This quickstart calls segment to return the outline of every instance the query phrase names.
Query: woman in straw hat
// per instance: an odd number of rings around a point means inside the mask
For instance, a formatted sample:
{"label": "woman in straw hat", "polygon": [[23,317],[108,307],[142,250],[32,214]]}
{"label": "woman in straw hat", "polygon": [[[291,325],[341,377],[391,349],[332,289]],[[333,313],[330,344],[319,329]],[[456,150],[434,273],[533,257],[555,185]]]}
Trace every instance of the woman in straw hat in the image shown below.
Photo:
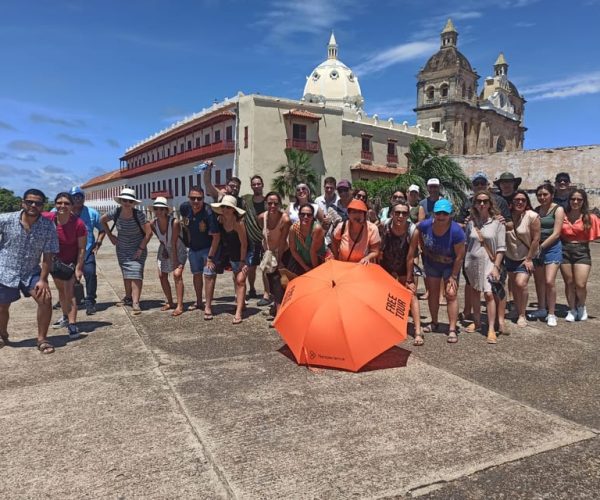
{"label": "woman in straw hat", "polygon": [[[159,279],[167,301],[160,310],[164,311],[174,309],[171,316],[180,316],[183,312],[183,303],[184,287],[182,275],[187,258],[187,250],[180,237],[180,222],[172,216],[166,197],[157,197],[152,206],[155,217],[151,225],[153,231],[160,243],[157,256]],[[169,273],[173,273],[177,298],[177,306],[174,305],[171,287],[169,281]]]}
{"label": "woman in straw hat", "polygon": [[[118,196],[113,199],[120,205],[101,217],[101,222],[111,243],[116,246],[117,257],[123,276],[125,291],[125,297],[117,304],[132,306],[133,315],[141,314],[140,299],[142,288],[144,267],[147,254],[147,245],[152,236],[152,232],[150,224],[142,211],[134,207],[141,202],[135,198],[135,190],[128,188],[123,188]],[[108,221],[115,221],[111,229],[108,225]],[[115,227],[119,235],[115,236],[112,232]]]}
{"label": "woman in straw hat", "polygon": [[[238,207],[236,197],[229,195],[225,195],[220,202],[211,204],[212,210],[220,216],[218,218],[221,236],[221,251],[220,266],[230,265],[232,270],[236,296],[236,309],[233,321],[233,325],[242,323],[242,315],[245,299],[245,285],[248,268],[246,264],[247,245],[247,235],[243,217],[246,212]],[[212,297],[207,297],[207,309],[212,302]],[[209,260],[207,266],[214,268],[215,264]]]}

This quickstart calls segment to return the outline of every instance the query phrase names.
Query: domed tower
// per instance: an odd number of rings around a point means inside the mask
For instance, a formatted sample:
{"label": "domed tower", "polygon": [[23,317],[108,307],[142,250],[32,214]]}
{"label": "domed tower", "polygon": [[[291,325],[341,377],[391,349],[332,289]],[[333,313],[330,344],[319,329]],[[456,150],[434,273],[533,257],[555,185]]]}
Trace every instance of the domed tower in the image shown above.
{"label": "domed tower", "polygon": [[317,66],[307,78],[302,100],[313,103],[324,103],[329,106],[347,107],[355,109],[361,109],[364,102],[357,77],[347,66],[338,59],[338,46],[333,31],[328,45],[328,58]]}
{"label": "domed tower", "polygon": [[458,33],[451,19],[448,20],[441,33],[441,45],[439,51],[432,56],[418,74],[417,93],[417,106],[414,110],[417,114],[417,122],[423,129],[437,132],[446,131],[448,143],[447,149],[450,154],[465,154],[470,152],[471,115],[477,111],[477,83],[479,76],[471,66],[468,60],[457,48]]}

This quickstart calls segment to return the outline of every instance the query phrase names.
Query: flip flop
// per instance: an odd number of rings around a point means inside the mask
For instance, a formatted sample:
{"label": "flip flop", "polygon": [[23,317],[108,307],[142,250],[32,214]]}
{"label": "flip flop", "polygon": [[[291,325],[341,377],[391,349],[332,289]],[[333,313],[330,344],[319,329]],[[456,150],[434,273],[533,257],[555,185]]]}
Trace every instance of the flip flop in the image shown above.
{"label": "flip flop", "polygon": [[205,321],[209,321],[213,319],[213,317],[212,313],[206,313],[205,311],[203,318]]}
{"label": "flip flop", "polygon": [[458,342],[458,338],[455,330],[450,330],[448,333],[447,343],[452,343],[450,344],[456,343]]}
{"label": "flip flop", "polygon": [[238,318],[234,317],[232,323],[233,325],[237,325],[241,323],[242,323],[243,319],[242,318]]}
{"label": "flip flop", "polygon": [[38,341],[37,345],[37,349],[43,354],[50,354],[55,352],[55,348],[54,347],[49,341],[45,340],[41,341]]}
{"label": "flip flop", "polygon": [[171,314],[172,317],[176,317],[182,314],[184,310],[176,308]]}
{"label": "flip flop", "polygon": [[188,307],[188,311],[193,311],[202,307],[196,303],[189,305]]}
{"label": "flip flop", "polygon": [[424,345],[424,340],[423,335],[419,334],[416,334],[414,338],[413,346],[420,346]]}
{"label": "flip flop", "polygon": [[168,304],[164,304],[160,309],[160,311],[165,311],[169,310],[173,308],[173,306],[174,305],[166,303]]}

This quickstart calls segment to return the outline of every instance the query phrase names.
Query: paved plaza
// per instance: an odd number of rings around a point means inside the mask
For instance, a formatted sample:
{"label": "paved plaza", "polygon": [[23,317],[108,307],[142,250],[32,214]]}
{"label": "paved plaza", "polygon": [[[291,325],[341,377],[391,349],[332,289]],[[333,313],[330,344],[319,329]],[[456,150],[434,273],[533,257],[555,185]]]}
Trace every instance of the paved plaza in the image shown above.
{"label": "paved plaza", "polygon": [[[588,301],[589,321],[550,328],[539,321],[500,337],[497,345],[488,345],[481,334],[461,334],[457,345],[446,344],[445,334],[426,334],[424,347],[413,347],[411,340],[391,349],[358,373],[300,367],[252,300],[244,323],[232,326],[233,288],[229,272],[218,280],[214,321],[204,321],[197,310],[175,318],[158,310],[163,300],[154,265],[156,246],[156,239],[146,267],[141,316],[132,316],[130,310],[112,305],[124,293],[113,247],[104,244],[99,259],[99,311],[94,317],[79,316],[83,338],[69,343],[66,330],[51,330],[50,337],[57,347],[55,354],[43,356],[35,348],[35,311],[33,302],[21,300],[13,306],[9,327],[11,345],[0,350],[0,498],[124,498],[344,499],[349,498],[596,498],[600,497],[600,330],[600,276],[596,268],[592,273]],[[559,316],[566,314],[562,282],[559,277]],[[192,303],[191,276],[186,273],[186,303]],[[600,245],[593,244],[593,260],[600,263]],[[529,301],[536,300],[532,282]],[[424,319],[428,313],[422,300]]]}

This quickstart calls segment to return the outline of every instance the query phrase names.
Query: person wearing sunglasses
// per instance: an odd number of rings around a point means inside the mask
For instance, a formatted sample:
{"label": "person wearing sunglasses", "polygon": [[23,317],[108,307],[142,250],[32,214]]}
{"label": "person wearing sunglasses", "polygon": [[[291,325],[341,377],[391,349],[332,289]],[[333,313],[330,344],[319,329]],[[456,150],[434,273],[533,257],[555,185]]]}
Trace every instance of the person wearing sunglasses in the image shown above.
{"label": "person wearing sunglasses", "polygon": [[54,347],[47,337],[52,314],[52,296],[48,281],[54,255],[59,253],[59,242],[55,225],[41,215],[46,198],[43,192],[37,189],[29,189],[24,193],[20,211],[0,214],[0,349],[9,343],[8,323],[10,306],[22,296],[33,298],[37,305],[37,348],[43,354],[54,353]]}
{"label": "person wearing sunglasses", "polygon": [[208,166],[204,169],[203,176],[203,181],[207,195],[213,198],[214,202],[220,202],[225,195],[236,197],[236,203],[238,208],[242,209],[246,208],[244,199],[239,196],[241,185],[241,180],[237,177],[231,177],[227,179],[224,189],[217,189],[212,182],[212,171],[216,165],[211,159],[205,162]]}
{"label": "person wearing sunglasses", "polygon": [[[424,333],[435,332],[439,330],[438,316],[440,303],[439,299],[442,280],[444,283],[449,321],[449,328],[447,342],[454,343],[458,342],[457,331],[458,305],[457,298],[459,277],[465,253],[465,239],[464,232],[459,224],[452,220],[453,205],[449,200],[441,199],[435,203],[433,210],[434,216],[419,223],[411,239],[408,258],[409,262],[413,262],[416,255],[417,247],[421,246],[426,279],[426,286],[429,292],[428,297],[428,302],[431,318],[430,324],[422,329]],[[413,282],[413,266],[408,265],[407,270],[407,283]]]}
{"label": "person wearing sunglasses", "polygon": [[571,181],[569,173],[565,172],[561,172],[556,175],[555,180],[555,189],[553,198],[553,202],[559,205],[566,211],[570,205],[569,200],[571,192],[573,189],[571,185]]}
{"label": "person wearing sunglasses", "polygon": [[407,266],[413,266],[414,262],[408,262],[408,256],[411,238],[416,227],[410,220],[410,207],[406,201],[400,201],[392,207],[391,218],[382,228],[382,233],[380,259],[380,264],[387,272],[413,292],[410,308],[414,326],[414,340],[413,345],[420,346],[424,344],[424,338],[421,328],[419,302],[416,293],[417,287],[414,281],[407,282]]}
{"label": "person wearing sunglasses", "polygon": [[200,186],[192,186],[188,193],[188,200],[180,205],[179,210],[182,233],[189,249],[188,254],[196,298],[193,304],[189,306],[187,310],[202,310],[203,298],[203,290],[206,298],[204,305],[204,320],[212,320],[212,304],[208,299],[213,297],[216,283],[216,262],[218,258],[218,250],[220,242],[220,230],[216,216],[209,204],[205,203],[205,192]]}
{"label": "person wearing sunglasses", "polygon": [[378,258],[381,240],[378,227],[367,220],[368,207],[362,200],[352,200],[347,207],[348,211],[348,220],[337,225],[333,233],[332,242],[333,254],[337,260],[359,263],[363,265],[367,265]]}
{"label": "person wearing sunglasses", "polygon": [[62,192],[56,195],[54,202],[56,212],[45,212],[41,214],[55,225],[59,242],[59,252],[56,258],[66,265],[74,268],[74,272],[69,279],[63,279],[53,274],[54,282],[59,293],[59,299],[63,315],[51,326],[56,329],[67,327],[69,339],[74,340],[81,337],[76,323],[77,319],[78,306],[75,296],[75,281],[79,282],[83,276],[83,270],[87,240],[87,229],[82,219],[72,214],[73,198],[68,192]]}
{"label": "person wearing sunglasses", "polygon": [[419,202],[422,207],[425,213],[426,218],[432,217],[433,213],[433,208],[435,204],[438,200],[443,198],[440,191],[440,180],[437,178],[429,178],[426,185],[427,187],[428,196]]}
{"label": "person wearing sunglasses", "polygon": [[[116,305],[131,306],[134,315],[141,315],[140,299],[142,290],[144,269],[147,256],[147,246],[152,236],[152,229],[143,211],[134,207],[142,202],[135,198],[135,190],[130,188],[123,188],[118,196],[113,199],[120,206],[101,216],[101,221],[107,236],[116,249],[117,257],[124,281],[125,297]],[[113,235],[112,229],[117,228],[118,236]],[[111,229],[108,225],[108,221],[114,221]]]}
{"label": "person wearing sunglasses", "polygon": [[311,204],[314,210],[317,219],[321,222],[323,221],[324,215],[316,203],[312,203],[310,189],[307,184],[301,183],[296,186],[296,192],[295,201],[289,205],[287,213],[292,224],[299,221],[299,211],[301,207],[307,204]]}
{"label": "person wearing sunglasses", "polygon": [[324,261],[326,252],[326,248],[324,240],[325,233],[322,227],[315,219],[315,213],[312,205],[304,205],[299,212],[299,221],[292,225],[289,235],[289,239],[290,251],[292,259],[288,269],[297,275],[301,275],[316,267]]}
{"label": "person wearing sunglasses", "polygon": [[575,189],[570,193],[569,204],[563,222],[561,233],[563,256],[563,261],[561,265],[561,271],[565,284],[565,291],[569,308],[569,312],[565,318],[568,322],[588,320],[588,315],[586,307],[588,277],[591,271],[591,258],[589,242],[600,238],[600,219],[589,211],[589,206],[587,194],[584,189]]}
{"label": "person wearing sunglasses", "polygon": [[[158,196],[153,203],[152,207],[155,217],[151,223],[152,231],[157,237],[160,243],[157,254],[158,276],[167,302],[162,306],[161,311],[173,310],[171,314],[175,318],[183,313],[183,307],[184,285],[182,276],[184,267],[187,260],[187,252],[183,241],[179,238],[181,225],[179,221],[172,214],[166,198]],[[177,304],[174,304],[169,278],[169,273],[173,273],[176,292]]]}
{"label": "person wearing sunglasses", "polygon": [[496,210],[491,193],[487,191],[479,191],[474,198],[469,222],[466,227],[466,249],[464,271],[470,284],[471,302],[473,306],[473,322],[466,328],[466,332],[474,332],[481,328],[480,300],[482,291],[486,302],[487,320],[487,343],[492,344],[497,344],[496,321],[498,325],[498,334],[504,333],[504,322],[506,297],[503,285],[506,276],[502,265],[506,247],[506,227],[495,218]]}
{"label": "person wearing sunglasses", "polygon": [[396,189],[392,194],[389,201],[389,205],[386,207],[384,207],[380,210],[378,215],[380,223],[383,225],[391,219],[391,212],[395,204],[401,201],[406,201],[406,193],[400,189]]}
{"label": "person wearing sunglasses", "polygon": [[531,275],[534,271],[533,259],[538,253],[541,230],[540,217],[532,208],[530,200],[526,191],[519,189],[514,194],[511,205],[512,227],[508,228],[506,234],[506,244],[505,265],[508,273],[509,285],[512,290],[517,313],[517,327],[527,327],[526,308],[528,297],[528,283]]}

